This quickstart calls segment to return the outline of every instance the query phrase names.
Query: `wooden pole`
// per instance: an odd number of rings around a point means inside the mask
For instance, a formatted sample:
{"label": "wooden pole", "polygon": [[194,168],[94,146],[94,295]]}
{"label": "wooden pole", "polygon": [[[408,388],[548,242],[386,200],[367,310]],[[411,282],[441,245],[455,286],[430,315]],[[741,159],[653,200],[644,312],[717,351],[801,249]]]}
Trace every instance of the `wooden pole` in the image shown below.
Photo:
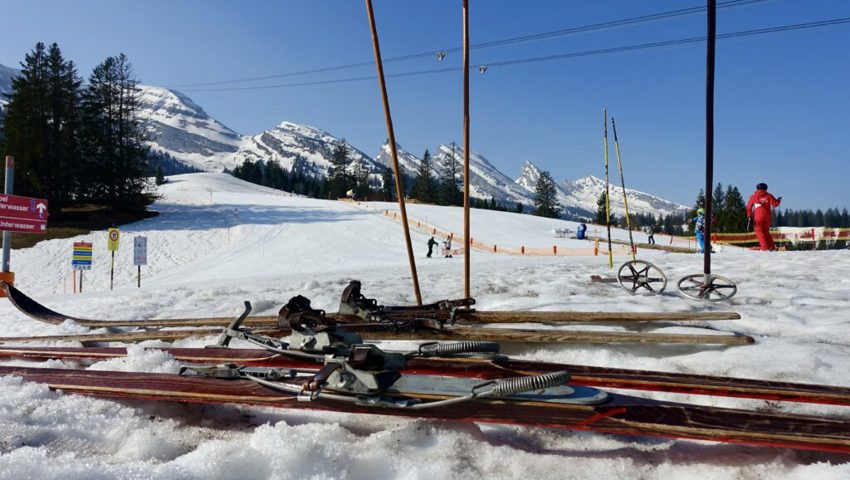
{"label": "wooden pole", "polygon": [[463,125],[464,147],[464,297],[471,298],[470,259],[471,255],[470,240],[471,236],[470,227],[470,177],[469,173],[470,153],[469,130],[470,121],[469,110],[469,74],[470,70],[469,59],[469,9],[468,0],[463,0],[463,66],[464,74],[463,78],[464,112]]}
{"label": "wooden pole", "polygon": [[378,78],[382,96],[383,106],[385,116],[395,178],[396,189],[402,221],[404,235],[415,296],[417,305],[422,305],[422,301],[415,261],[413,254],[405,204],[402,177],[399,166],[397,149],[385,80],[379,43],[371,0],[366,0],[366,4],[369,20]]}

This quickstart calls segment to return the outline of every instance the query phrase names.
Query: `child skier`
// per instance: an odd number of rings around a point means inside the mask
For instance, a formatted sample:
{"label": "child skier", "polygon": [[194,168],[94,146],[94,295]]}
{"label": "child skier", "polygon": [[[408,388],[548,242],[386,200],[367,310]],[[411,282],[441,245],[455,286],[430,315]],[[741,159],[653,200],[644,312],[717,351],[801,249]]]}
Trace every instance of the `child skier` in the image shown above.
{"label": "child skier", "polygon": [[699,253],[704,253],[705,249],[704,241],[705,235],[705,212],[704,208],[698,208],[696,217],[691,220],[695,223],[694,231],[695,230],[696,239]]}

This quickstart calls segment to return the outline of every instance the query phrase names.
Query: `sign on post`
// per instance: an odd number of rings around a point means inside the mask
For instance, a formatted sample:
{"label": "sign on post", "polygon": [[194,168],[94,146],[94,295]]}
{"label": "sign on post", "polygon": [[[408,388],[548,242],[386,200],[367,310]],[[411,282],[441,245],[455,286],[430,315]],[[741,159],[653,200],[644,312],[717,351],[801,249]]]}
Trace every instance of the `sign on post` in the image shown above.
{"label": "sign on post", "polygon": [[114,273],[115,253],[118,249],[119,244],[120,232],[118,228],[108,228],[108,237],[107,248],[111,253],[110,287],[110,291],[113,289],[114,279]]}
{"label": "sign on post", "polygon": [[[91,270],[92,260],[92,243],[86,242],[74,242],[73,246],[72,263],[73,270],[79,270],[79,292],[82,292],[83,288],[83,270]],[[74,289],[76,293],[76,284]]]}
{"label": "sign on post", "polygon": [[41,234],[46,233],[47,226],[48,206],[47,200],[43,199],[4,194],[0,194],[0,230],[26,233]]}
{"label": "sign on post", "polygon": [[84,242],[74,242],[73,247],[72,265],[74,270],[90,270],[92,263],[92,243]]}
{"label": "sign on post", "polygon": [[118,250],[120,234],[119,228],[108,228],[108,237],[107,250],[114,252]]}
{"label": "sign on post", "polygon": [[147,264],[147,237],[139,236],[141,237],[134,237],[134,265],[139,266]]}
{"label": "sign on post", "polygon": [[147,238],[142,236],[134,237],[134,265],[136,265],[138,269],[137,282],[137,287],[140,288],[141,276],[141,266],[147,264]]}

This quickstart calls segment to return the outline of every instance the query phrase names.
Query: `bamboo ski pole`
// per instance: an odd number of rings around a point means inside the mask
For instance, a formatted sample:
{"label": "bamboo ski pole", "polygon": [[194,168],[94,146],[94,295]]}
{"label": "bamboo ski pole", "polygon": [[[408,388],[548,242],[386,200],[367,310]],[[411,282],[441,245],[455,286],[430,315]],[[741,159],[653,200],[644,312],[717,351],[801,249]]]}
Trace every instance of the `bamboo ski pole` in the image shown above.
{"label": "bamboo ski pole", "polygon": [[610,199],[609,176],[608,145],[607,122],[607,108],[603,109],[604,141],[604,154],[605,176],[605,203],[606,219],[608,248],[608,257],[609,269],[613,269],[613,259],[611,235],[610,214]]}
{"label": "bamboo ski pole", "polygon": [[621,181],[621,187],[623,191],[626,220],[627,226],[629,233],[629,240],[632,258],[634,262],[636,259],[636,251],[632,233],[632,229],[629,212],[627,192],[625,187],[624,176],[624,171],[622,166],[621,157],[615,121],[614,117],[612,115],[612,129],[614,137],[617,160]]}
{"label": "bamboo ski pole", "polygon": [[463,81],[463,111],[464,161],[464,297],[471,298],[470,258],[471,250],[470,205],[470,178],[469,173],[470,153],[470,140],[469,136],[470,126],[469,103],[469,9],[468,0],[463,0],[463,68],[464,72]]}
{"label": "bamboo ski pole", "polygon": [[417,304],[422,306],[422,300],[415,261],[413,254],[410,234],[404,198],[402,179],[398,161],[398,155],[388,97],[378,37],[371,0],[366,0],[366,4],[369,20],[378,79],[381,91],[384,112],[385,116],[395,178],[396,190],[402,222],[404,236],[412,279],[414,292]]}

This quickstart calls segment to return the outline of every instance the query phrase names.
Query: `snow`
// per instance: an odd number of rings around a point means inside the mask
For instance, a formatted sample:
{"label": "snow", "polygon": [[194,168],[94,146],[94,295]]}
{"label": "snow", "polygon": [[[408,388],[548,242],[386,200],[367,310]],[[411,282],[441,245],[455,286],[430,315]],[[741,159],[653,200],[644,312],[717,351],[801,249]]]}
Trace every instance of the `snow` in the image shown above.
{"label": "snow", "polygon": [[[0,379],[0,478],[79,479],[134,478],[174,479],[427,478],[701,478],[734,479],[747,478],[850,479],[848,456],[525,427],[229,406],[194,406],[163,403],[121,402],[67,395],[10,376]],[[19,288],[55,310],[82,317],[117,319],[235,315],[249,299],[258,315],[275,313],[293,294],[307,295],[316,307],[335,312],[341,291],[351,278],[363,281],[363,293],[389,305],[414,302],[400,224],[381,214],[394,204],[325,201],[299,197],[245,183],[223,174],[177,175],[161,188],[162,198],[153,206],[161,215],[122,227],[121,247],[116,256],[115,289],[110,291],[106,232],[41,242],[33,248],[13,251],[11,262]],[[713,272],[736,280],[740,293],[728,303],[706,307],[675,295],[675,280],[702,271],[702,256],[641,251],[638,256],[659,265],[671,280],[666,293],[655,297],[630,297],[616,285],[590,283],[590,274],[609,274],[606,256],[528,257],[472,252],[473,295],[483,310],[675,311],[736,310],[743,319],[686,326],[663,326],[657,331],[733,331],[755,336],[755,345],[724,348],[693,346],[507,346],[505,352],[525,359],[850,386],[848,369],[850,282],[846,272],[850,251],[761,253],[727,246],[713,258]],[[552,228],[576,229],[575,223],[500,212],[472,211],[473,238],[506,246],[588,246],[591,242],[553,237]],[[463,296],[462,257],[425,259],[427,234],[414,229],[412,237],[424,301]],[[845,408],[680,395],[644,394],[689,402],[850,418]],[[89,367],[104,370],[175,372],[179,364],[164,352],[133,347],[127,359],[108,360]],[[0,302],[0,323],[5,335],[45,335],[87,331],[69,321],[59,326],[41,325],[23,316],[6,302]],[[409,204],[408,215],[449,231],[461,232],[461,209]],[[73,241],[94,242],[94,267],[84,275],[84,293],[72,295],[70,259]],[[148,236],[148,265],[142,268],[142,288],[136,288],[136,269],[132,264],[132,236]],[[179,340],[178,346],[204,346],[211,338]],[[78,367],[78,363],[53,361],[35,366]],[[614,238],[628,239],[628,233],[615,229]],[[411,343],[381,342],[401,349]],[[165,346],[163,342],[146,342],[144,346]],[[6,364],[33,365],[19,360]]]}

